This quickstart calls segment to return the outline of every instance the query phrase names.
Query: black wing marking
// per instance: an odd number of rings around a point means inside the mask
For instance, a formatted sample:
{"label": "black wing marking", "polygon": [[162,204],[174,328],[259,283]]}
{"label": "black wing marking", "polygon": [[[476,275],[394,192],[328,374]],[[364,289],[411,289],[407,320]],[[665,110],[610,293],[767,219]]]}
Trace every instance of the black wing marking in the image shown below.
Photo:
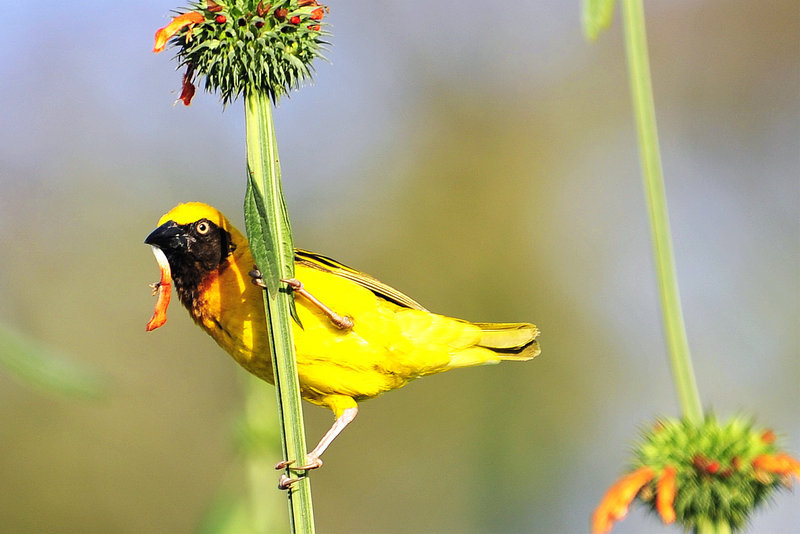
{"label": "black wing marking", "polygon": [[350,280],[371,291],[380,297],[401,306],[422,311],[427,311],[424,307],[408,296],[372,277],[347,266],[333,259],[320,254],[299,249],[295,249],[295,262],[313,268],[325,271],[340,277]]}

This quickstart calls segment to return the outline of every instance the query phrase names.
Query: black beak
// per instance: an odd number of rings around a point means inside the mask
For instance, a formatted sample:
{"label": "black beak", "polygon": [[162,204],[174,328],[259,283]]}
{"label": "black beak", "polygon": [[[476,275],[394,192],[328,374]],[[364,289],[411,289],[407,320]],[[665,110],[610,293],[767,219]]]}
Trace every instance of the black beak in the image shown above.
{"label": "black beak", "polygon": [[150,245],[155,246],[163,250],[185,249],[187,245],[186,235],[184,229],[173,221],[168,221],[157,228],[146,237],[144,243]]}

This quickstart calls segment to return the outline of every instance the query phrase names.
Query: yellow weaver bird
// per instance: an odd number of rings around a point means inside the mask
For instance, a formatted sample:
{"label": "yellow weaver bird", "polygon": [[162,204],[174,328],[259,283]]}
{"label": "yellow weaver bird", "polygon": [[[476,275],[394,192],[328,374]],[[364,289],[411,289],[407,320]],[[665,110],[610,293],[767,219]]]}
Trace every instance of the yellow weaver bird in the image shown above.
{"label": "yellow weaver bird", "polygon": [[[527,323],[474,323],[431,313],[415,301],[387,285],[325,256],[295,249],[295,279],[286,281],[295,291],[296,310],[302,325],[292,323],[301,396],[309,402],[330,408],[336,417],[334,424],[308,456],[307,464],[293,469],[311,469],[322,466],[321,455],[340,432],[357,416],[357,402],[406,385],[412,379],[453,369],[508,360],[525,361],[539,354],[537,326]],[[166,320],[166,310],[173,282],[178,296],[196,323],[249,372],[270,383],[274,383],[263,301],[263,289],[252,280],[254,263],[247,239],[216,209],[200,202],[180,204],[161,218],[156,229],[144,241],[151,245],[161,268],[161,282],[154,284],[159,296],[148,331],[161,326]],[[281,469],[291,463],[285,461],[276,466]]]}

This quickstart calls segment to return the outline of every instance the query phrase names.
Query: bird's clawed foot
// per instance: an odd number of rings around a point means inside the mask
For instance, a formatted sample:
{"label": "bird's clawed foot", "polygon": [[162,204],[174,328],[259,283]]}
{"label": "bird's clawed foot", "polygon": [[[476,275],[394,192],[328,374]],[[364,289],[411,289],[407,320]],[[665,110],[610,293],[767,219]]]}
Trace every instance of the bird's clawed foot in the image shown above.
{"label": "bird's clawed foot", "polygon": [[320,468],[323,464],[321,458],[312,452],[305,455],[308,463],[302,466],[292,466],[296,461],[292,460],[282,460],[275,465],[275,470],[281,470],[291,466],[292,465],[291,470],[300,471],[305,471]]}
{"label": "bird's clawed foot", "polygon": [[[293,471],[306,471],[319,468],[323,465],[322,459],[312,453],[306,455],[308,463],[302,466],[290,467],[294,462],[294,460],[284,460],[275,464],[275,469],[278,470],[286,469],[288,467]],[[278,488],[284,490],[291,488],[291,486],[302,479],[302,477],[291,477],[285,474],[282,474],[279,479]]]}
{"label": "bird's clawed foot", "polygon": [[[356,417],[358,410],[354,400],[351,398],[345,398],[351,405],[341,411],[335,422],[313,450],[305,455],[307,464],[302,466],[293,466],[295,460],[284,460],[280,462],[275,466],[276,470],[280,470],[288,468],[291,471],[306,471],[319,468],[323,465],[321,458],[322,455],[328,447],[347,425]],[[293,478],[284,473],[280,478],[279,484],[279,488],[284,489],[288,489],[301,478]],[[337,404],[331,400],[333,406]],[[340,405],[343,399],[339,399]]]}
{"label": "bird's clawed foot", "polygon": [[294,478],[290,477],[285,474],[282,474],[279,479],[278,485],[278,489],[282,490],[286,490],[290,489],[292,485],[301,480],[300,478]]}
{"label": "bird's clawed foot", "polygon": [[267,287],[263,280],[262,274],[258,268],[255,265],[252,270],[248,273],[251,278],[251,282],[255,285],[265,290]]}
{"label": "bird's clawed foot", "polygon": [[274,469],[277,470],[281,470],[286,468],[293,463],[294,463],[294,460],[282,460],[275,465]]}

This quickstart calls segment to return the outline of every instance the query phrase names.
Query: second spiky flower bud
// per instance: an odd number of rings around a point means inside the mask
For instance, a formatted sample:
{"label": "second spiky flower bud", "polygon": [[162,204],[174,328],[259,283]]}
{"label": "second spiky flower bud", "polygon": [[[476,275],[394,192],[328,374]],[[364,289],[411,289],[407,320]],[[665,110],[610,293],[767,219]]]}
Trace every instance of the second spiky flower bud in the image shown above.
{"label": "second spiky flower bud", "polygon": [[724,524],[733,529],[743,526],[754,509],[765,500],[774,489],[791,485],[790,476],[800,479],[800,462],[777,448],[773,431],[755,429],[750,421],[735,417],[723,425],[712,416],[707,416],[700,426],[684,420],[660,420],[646,432],[635,450],[633,469],[610,488],[594,513],[592,527],[594,533],[604,533],[610,530],[614,522],[625,516],[631,503],[637,496],[657,513],[665,523],[677,522],[689,531],[701,524]]}

